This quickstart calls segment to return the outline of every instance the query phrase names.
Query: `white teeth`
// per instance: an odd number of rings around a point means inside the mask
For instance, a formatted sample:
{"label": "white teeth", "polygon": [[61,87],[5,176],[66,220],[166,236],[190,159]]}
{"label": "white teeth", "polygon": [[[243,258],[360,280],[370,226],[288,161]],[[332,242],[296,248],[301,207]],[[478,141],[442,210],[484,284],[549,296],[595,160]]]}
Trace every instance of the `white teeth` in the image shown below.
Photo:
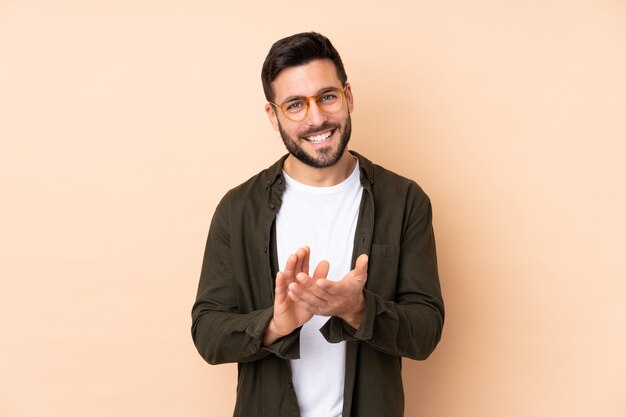
{"label": "white teeth", "polygon": [[307,140],[314,143],[319,143],[324,141],[329,138],[332,134],[332,132],[327,132],[319,135],[306,137]]}

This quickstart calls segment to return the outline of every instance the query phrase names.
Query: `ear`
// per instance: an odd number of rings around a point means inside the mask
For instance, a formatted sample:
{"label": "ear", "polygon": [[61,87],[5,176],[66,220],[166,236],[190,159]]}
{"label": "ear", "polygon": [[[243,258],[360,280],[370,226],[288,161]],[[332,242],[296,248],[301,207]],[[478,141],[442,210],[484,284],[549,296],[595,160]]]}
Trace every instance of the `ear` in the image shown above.
{"label": "ear", "polygon": [[274,106],[266,102],[265,107],[265,111],[274,130],[279,131],[279,124],[277,118],[276,110]]}
{"label": "ear", "polygon": [[354,100],[350,84],[346,82],[344,89],[344,94],[348,105],[348,109],[350,113],[352,113],[354,109]]}

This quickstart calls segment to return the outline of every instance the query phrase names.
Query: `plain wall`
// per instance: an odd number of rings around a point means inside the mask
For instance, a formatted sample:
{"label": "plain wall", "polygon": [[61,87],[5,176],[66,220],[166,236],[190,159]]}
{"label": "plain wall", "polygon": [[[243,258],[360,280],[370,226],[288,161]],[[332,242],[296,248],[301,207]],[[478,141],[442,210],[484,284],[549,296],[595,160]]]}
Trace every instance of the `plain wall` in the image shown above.
{"label": "plain wall", "polygon": [[427,362],[403,361],[408,416],[439,417],[508,416],[626,417],[626,65],[626,2],[617,0],[475,1],[417,1],[289,2],[0,0],[0,417],[230,416],[235,399],[236,366],[208,366],[197,354],[190,337],[190,310],[194,299],[208,227],[215,205],[226,191],[272,163],[286,151],[265,116],[259,69],[273,41],[299,31],[316,30],[329,36],[342,55],[355,96],[351,147],[382,165],[418,181],[433,200],[441,280],[448,309],[442,342]]}

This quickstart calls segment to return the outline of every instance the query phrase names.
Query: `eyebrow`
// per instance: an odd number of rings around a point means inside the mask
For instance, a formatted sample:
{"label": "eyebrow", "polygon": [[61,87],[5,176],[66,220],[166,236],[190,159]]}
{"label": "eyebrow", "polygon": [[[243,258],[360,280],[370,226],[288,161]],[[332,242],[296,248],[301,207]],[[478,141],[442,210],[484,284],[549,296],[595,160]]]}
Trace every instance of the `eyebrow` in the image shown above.
{"label": "eyebrow", "polygon": [[[341,89],[341,87],[327,86],[329,87],[324,87],[321,89],[315,94],[312,96],[319,96],[319,95],[329,91],[337,91]],[[301,95],[293,95],[295,96],[290,96],[281,102],[283,103],[288,102],[305,98],[305,96]]]}

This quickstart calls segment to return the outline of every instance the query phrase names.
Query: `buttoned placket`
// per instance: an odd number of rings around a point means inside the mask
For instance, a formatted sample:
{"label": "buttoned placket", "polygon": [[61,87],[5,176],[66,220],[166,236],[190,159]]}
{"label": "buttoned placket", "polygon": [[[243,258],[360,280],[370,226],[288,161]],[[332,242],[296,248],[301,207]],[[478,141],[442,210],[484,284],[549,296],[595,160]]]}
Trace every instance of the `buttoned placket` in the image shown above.
{"label": "buttoned placket", "polygon": [[[279,269],[277,257],[277,249],[275,231],[275,225],[276,217],[282,204],[282,196],[286,187],[281,171],[286,155],[268,173],[268,177],[265,184],[267,197],[265,214],[263,216],[264,223],[263,227],[265,239],[263,243],[263,249],[269,273],[271,289],[270,293],[273,301],[275,286],[274,278]],[[351,263],[353,269],[359,254],[370,254],[374,223],[374,201],[372,193],[373,180],[370,166],[363,159],[359,157],[360,175],[360,181],[363,189],[354,241],[354,245]],[[351,405],[356,373],[356,362],[358,346],[358,341],[353,340],[347,341],[346,350],[346,368],[344,392],[344,402],[343,415],[350,415]],[[340,319],[332,316],[326,327],[328,331],[327,336],[330,340],[345,340],[343,324]],[[287,388],[293,395],[296,411],[298,408],[292,381],[287,382]],[[285,359],[285,366],[290,367],[289,361]]]}

